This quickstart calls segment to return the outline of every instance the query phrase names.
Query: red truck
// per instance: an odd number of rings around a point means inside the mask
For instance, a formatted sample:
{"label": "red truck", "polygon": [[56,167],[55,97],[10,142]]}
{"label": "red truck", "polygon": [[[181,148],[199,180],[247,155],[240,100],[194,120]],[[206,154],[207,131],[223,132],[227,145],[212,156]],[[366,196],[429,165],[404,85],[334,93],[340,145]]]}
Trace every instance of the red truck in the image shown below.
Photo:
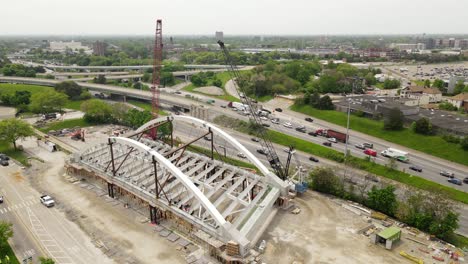
{"label": "red truck", "polygon": [[336,138],[336,140],[341,142],[346,143],[346,138],[347,138],[345,133],[341,133],[341,132],[329,129],[317,129],[316,132],[316,134],[324,136],[328,138]]}

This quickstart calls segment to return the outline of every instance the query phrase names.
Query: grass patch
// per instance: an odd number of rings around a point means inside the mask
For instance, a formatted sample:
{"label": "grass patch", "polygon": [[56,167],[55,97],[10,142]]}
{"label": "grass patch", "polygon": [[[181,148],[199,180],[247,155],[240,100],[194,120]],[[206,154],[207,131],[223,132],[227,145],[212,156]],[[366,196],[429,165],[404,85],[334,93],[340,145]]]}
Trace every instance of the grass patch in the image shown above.
{"label": "grass patch", "polygon": [[74,101],[70,100],[65,104],[64,108],[76,110],[81,110],[81,104],[84,102],[88,100],[76,100]]}
{"label": "grass patch", "polygon": [[[350,118],[350,129],[389,141],[393,143],[408,147],[425,153],[468,166],[468,152],[463,150],[458,144],[450,143],[439,136],[428,136],[417,134],[406,128],[400,131],[389,131],[383,130],[383,121],[378,121],[351,115]],[[319,110],[309,106],[304,106],[292,105],[291,110],[303,113],[341,126],[346,127],[346,121],[347,117],[346,113],[330,110]]]}
{"label": "grass patch", "polygon": [[[151,112],[152,110],[152,105],[149,103],[144,102],[136,100],[127,100],[127,103],[141,108],[143,109]],[[159,112],[159,115],[167,116],[168,114],[168,113],[160,109],[159,108],[158,114]]]}
{"label": "grass patch", "polygon": [[27,91],[31,92],[31,94],[41,93],[49,90],[53,90],[55,88],[44,86],[34,85],[18,84],[0,83],[0,94],[3,93],[8,93],[12,94],[16,92],[17,91]]}
{"label": "grass patch", "polygon": [[192,84],[191,84],[181,89],[183,90],[192,93],[204,95],[212,98],[217,99],[229,101],[239,102],[241,101],[237,98],[227,93],[225,89],[223,89],[225,93],[224,95],[218,96],[204,93],[197,91],[196,91],[193,89],[199,88]]}
{"label": "grass patch", "polygon": [[14,150],[13,146],[11,143],[5,142],[0,142],[0,153],[3,153],[12,158],[16,160],[25,166],[30,166],[28,159],[28,158],[23,151],[19,150]]}
{"label": "grass patch", "polygon": [[[6,243],[4,249],[0,251],[0,261],[1,261],[5,260],[5,256],[8,256],[9,258],[9,262],[5,262],[5,263],[14,264],[18,264],[20,263],[18,260],[11,247],[9,244],[10,243]],[[4,263],[3,261],[2,263]]]}
{"label": "grass patch", "polygon": [[82,118],[78,118],[80,119],[70,119],[62,121],[54,122],[50,123],[43,127],[39,129],[41,131],[45,133],[46,133],[52,130],[59,130],[67,128],[82,127],[88,127],[96,124],[93,124],[88,122],[84,119]]}
{"label": "grass patch", "polygon": [[[451,199],[468,204],[468,194],[462,191],[445,186],[398,170],[392,170],[383,165],[352,156],[349,160],[348,165],[381,176],[427,191],[438,191],[444,193]],[[291,136],[283,134],[279,132],[269,130],[268,133],[271,141],[275,143],[287,146],[292,145],[298,150],[311,154],[329,159],[342,163],[344,162],[344,154],[335,150],[315,144],[311,142]]]}
{"label": "grass patch", "polygon": [[[350,157],[346,163],[351,167],[369,172],[379,176],[391,179],[408,185],[414,187],[431,192],[438,191],[445,194],[451,199],[468,204],[468,194],[465,192],[439,184],[411,174],[397,170],[393,170],[385,166],[357,157]],[[339,163],[344,163],[345,159],[343,153],[327,147],[313,143],[303,139],[298,138],[275,131],[266,130],[270,140],[274,143],[286,146],[294,146],[297,150],[317,156],[329,159]],[[224,123],[237,130],[244,133],[246,132],[246,122],[245,122],[224,116],[213,121],[216,123]]]}
{"label": "grass patch", "polygon": [[271,95],[264,95],[266,96],[256,97],[255,99],[260,102],[264,102],[272,100],[275,97]]}
{"label": "grass patch", "polygon": [[454,245],[459,248],[464,248],[468,249],[468,238],[458,234],[453,234],[453,236],[449,237],[446,241]]}

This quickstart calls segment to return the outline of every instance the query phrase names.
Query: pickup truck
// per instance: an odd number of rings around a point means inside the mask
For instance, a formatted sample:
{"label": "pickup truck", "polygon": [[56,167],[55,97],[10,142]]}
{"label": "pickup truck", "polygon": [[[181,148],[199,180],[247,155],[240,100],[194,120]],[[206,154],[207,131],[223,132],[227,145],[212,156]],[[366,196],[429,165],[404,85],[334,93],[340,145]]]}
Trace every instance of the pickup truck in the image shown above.
{"label": "pickup truck", "polygon": [[51,207],[55,205],[55,201],[48,195],[44,195],[40,197],[40,202],[47,207]]}

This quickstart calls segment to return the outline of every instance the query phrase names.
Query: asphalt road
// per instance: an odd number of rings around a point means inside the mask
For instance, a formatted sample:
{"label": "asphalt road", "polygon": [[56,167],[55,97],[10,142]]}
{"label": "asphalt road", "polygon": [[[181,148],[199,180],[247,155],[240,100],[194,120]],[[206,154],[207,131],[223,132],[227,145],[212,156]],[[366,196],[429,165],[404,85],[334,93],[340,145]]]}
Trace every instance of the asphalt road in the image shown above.
{"label": "asphalt road", "polygon": [[91,252],[89,247],[95,247],[89,242],[87,237],[75,224],[67,220],[64,215],[55,208],[48,208],[41,204],[39,200],[40,194],[29,186],[27,179],[22,174],[22,170],[17,164],[10,164],[10,166],[0,168],[0,192],[5,198],[5,202],[0,205],[0,219],[13,223],[14,229],[14,236],[12,240],[12,245],[14,250],[20,261],[28,257],[32,257],[35,264],[39,263],[38,258],[41,256],[47,256],[53,258],[56,263],[93,263],[97,256]]}
{"label": "asphalt road", "polygon": [[[447,182],[447,178],[439,175],[440,170],[445,170],[454,172],[456,177],[460,179],[467,177],[468,167],[463,165],[445,160],[401,146],[351,130],[350,133],[350,145],[366,142],[373,143],[375,149],[379,152],[389,147],[397,148],[410,153],[410,163],[423,167],[423,173],[409,171],[409,164],[398,163],[399,169],[441,184],[467,192],[468,188],[467,184],[460,186]],[[312,131],[318,128],[329,128],[345,132],[345,128],[315,118],[313,123],[304,122],[305,115],[285,109],[282,113],[276,112],[272,115],[281,118],[280,125],[272,125],[271,128],[300,138],[321,144],[326,139],[321,137],[314,138],[306,134],[298,132],[293,129],[286,128],[281,125],[285,122],[291,122],[294,128],[300,124],[306,125],[308,131]],[[151,92],[106,85],[92,84],[86,84],[91,89],[95,88],[107,91],[114,91],[117,93],[124,93],[128,95],[133,95],[139,98],[146,99],[151,98]],[[184,97],[190,93],[178,91],[181,94],[174,94],[169,88],[165,88],[160,97],[161,103],[167,104],[172,102],[187,105],[194,104],[194,101]],[[233,111],[222,107],[227,105],[226,101],[217,99],[210,107],[210,116],[224,114],[248,121],[248,117],[240,115]],[[53,82],[49,80],[41,80],[32,78],[5,78],[15,81],[23,80],[39,82]],[[364,156],[363,152],[351,146],[350,149],[354,156]],[[212,98],[198,94],[190,94],[195,96],[200,100],[198,104]],[[333,144],[332,147],[340,151],[344,151],[343,143]],[[381,164],[387,164],[388,160],[380,156],[375,161]]]}

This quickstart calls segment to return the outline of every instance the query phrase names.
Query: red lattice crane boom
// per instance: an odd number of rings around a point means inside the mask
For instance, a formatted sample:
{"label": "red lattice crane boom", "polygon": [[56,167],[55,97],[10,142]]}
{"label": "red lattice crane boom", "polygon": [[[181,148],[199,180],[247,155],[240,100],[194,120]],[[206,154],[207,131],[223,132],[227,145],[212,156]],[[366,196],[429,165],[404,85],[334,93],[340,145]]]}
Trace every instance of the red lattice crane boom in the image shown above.
{"label": "red lattice crane boom", "polygon": [[[157,118],[159,109],[159,89],[161,72],[162,62],[162,51],[163,47],[162,38],[162,20],[157,18],[156,24],[155,39],[154,43],[153,56],[153,65],[152,84],[151,88],[152,96],[152,112],[153,118]],[[155,128],[151,131],[151,135],[155,140],[157,132]]]}

